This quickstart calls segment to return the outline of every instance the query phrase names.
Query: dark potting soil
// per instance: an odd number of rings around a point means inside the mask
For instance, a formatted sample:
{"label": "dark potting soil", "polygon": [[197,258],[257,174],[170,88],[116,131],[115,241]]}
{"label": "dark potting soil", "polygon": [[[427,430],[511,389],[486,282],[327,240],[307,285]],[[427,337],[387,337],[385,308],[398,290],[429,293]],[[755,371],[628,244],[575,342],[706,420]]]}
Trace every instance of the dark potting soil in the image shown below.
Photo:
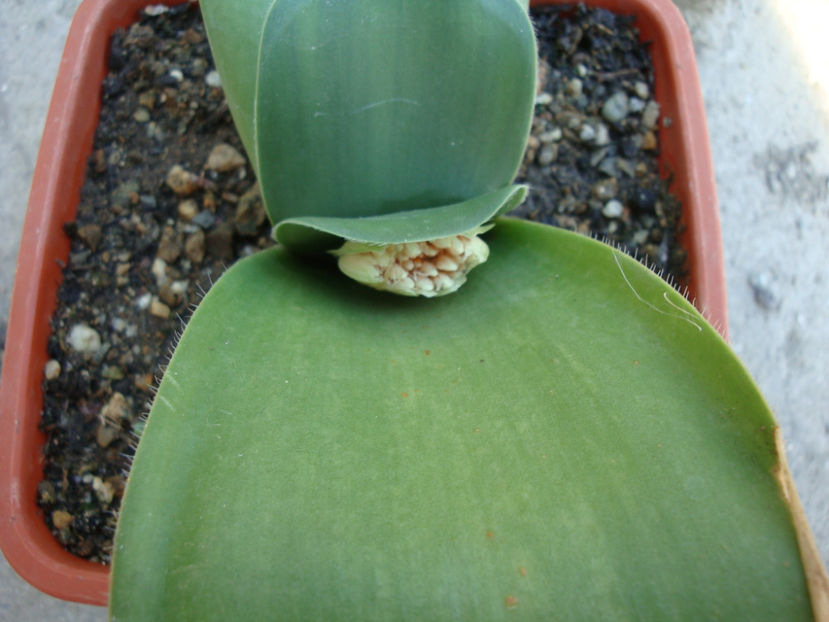
{"label": "dark potting soil", "polygon": [[[42,428],[46,435],[44,477],[38,489],[38,502],[53,533],[69,551],[94,561],[107,563],[131,454],[143,427],[155,381],[186,318],[205,291],[235,259],[270,245],[269,228],[252,170],[234,128],[213,64],[198,9],[189,3],[169,10],[157,7],[142,13],[137,23],[112,37],[109,72],[102,86],[102,109],[76,219],[64,227],[73,244],[59,291],[45,371]],[[674,277],[680,276],[685,254],[675,243],[680,207],[657,172],[659,106],[652,100],[653,76],[646,45],[640,44],[630,19],[579,7],[563,13],[559,8],[534,11],[541,57],[535,121],[520,178],[533,186],[527,201],[514,214],[593,235],[628,247]]]}

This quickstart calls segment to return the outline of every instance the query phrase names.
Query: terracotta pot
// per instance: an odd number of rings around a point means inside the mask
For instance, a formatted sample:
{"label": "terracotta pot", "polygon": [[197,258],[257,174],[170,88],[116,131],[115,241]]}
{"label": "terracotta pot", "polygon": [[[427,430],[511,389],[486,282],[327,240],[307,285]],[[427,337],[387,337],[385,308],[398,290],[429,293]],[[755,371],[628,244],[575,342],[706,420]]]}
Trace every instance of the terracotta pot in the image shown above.
{"label": "terracotta pot", "polygon": [[[49,531],[36,504],[38,482],[42,479],[42,446],[45,439],[38,429],[42,405],[42,371],[47,358],[47,341],[63,264],[71,246],[63,231],[63,223],[73,221],[100,108],[97,95],[105,73],[110,34],[134,21],[137,10],[159,0],[85,0],[78,10],[70,30],[53,95],[36,166],[22,238],[9,322],[0,395],[0,545],[8,561],[25,580],[44,592],[63,599],[98,605],[107,604],[109,568],[83,560],[65,551]],[[682,202],[686,230],[681,240],[689,254],[689,293],[724,335],[727,325],[725,284],[715,184],[700,89],[690,35],[672,0],[593,0],[587,3],[622,13],[635,13],[642,38],[651,42],[656,81],[655,95],[671,125],[660,130],[662,170],[674,176],[673,190]],[[555,0],[538,0],[532,5],[557,4]],[[167,0],[166,4],[177,4],[183,0]]]}

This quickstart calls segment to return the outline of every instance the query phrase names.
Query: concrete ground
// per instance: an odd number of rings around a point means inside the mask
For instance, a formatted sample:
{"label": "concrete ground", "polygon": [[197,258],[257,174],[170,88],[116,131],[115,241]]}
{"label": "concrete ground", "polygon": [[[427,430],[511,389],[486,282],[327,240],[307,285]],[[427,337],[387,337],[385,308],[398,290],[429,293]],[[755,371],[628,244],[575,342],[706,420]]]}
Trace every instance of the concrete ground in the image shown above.
{"label": "concrete ground", "polygon": [[[773,408],[787,440],[789,462],[824,559],[829,560],[829,308],[827,253],[829,234],[829,66],[821,26],[829,22],[829,0],[676,0],[690,27],[699,65],[718,185],[727,268],[731,342]],[[0,334],[5,328],[19,238],[38,144],[64,39],[78,0],[0,0],[0,197]],[[41,594],[19,579],[4,560],[0,559],[0,622],[49,620],[94,621],[106,619],[105,609],[60,602]]]}

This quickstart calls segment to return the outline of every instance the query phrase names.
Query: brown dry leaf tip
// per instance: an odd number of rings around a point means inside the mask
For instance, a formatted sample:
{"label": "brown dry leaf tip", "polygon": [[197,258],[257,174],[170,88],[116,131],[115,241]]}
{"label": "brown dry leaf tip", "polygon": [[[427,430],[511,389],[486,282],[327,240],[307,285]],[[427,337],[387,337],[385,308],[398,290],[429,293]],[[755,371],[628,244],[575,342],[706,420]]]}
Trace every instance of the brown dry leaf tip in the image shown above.
{"label": "brown dry leaf tip", "polygon": [[333,253],[339,257],[338,264],[341,271],[352,279],[376,289],[388,291],[399,295],[432,297],[444,295],[457,291],[466,280],[466,274],[473,268],[487,260],[490,248],[477,236],[490,228],[485,226],[463,234],[428,241],[378,246],[349,241]]}

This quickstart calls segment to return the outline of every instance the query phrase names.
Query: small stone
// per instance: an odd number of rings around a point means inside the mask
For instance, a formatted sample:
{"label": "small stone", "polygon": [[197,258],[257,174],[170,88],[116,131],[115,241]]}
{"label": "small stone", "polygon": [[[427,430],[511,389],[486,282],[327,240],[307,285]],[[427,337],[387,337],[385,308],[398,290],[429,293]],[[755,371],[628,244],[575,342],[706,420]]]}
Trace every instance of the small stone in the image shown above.
{"label": "small stone", "polygon": [[602,209],[602,213],[605,217],[610,218],[617,218],[621,217],[624,211],[624,205],[619,201],[614,199],[607,202]]}
{"label": "small stone", "polygon": [[61,370],[61,366],[59,362],[55,359],[51,359],[44,365],[44,375],[47,381],[54,380],[60,376]]}
{"label": "small stone", "polygon": [[651,100],[646,105],[642,113],[642,123],[644,127],[651,130],[656,128],[660,112],[660,105],[655,101]]}
{"label": "small stone", "polygon": [[129,405],[124,395],[119,392],[114,392],[106,404],[102,409],[100,414],[102,418],[109,421],[118,423],[129,415]]}
{"label": "small stone", "polygon": [[565,89],[568,94],[576,97],[581,95],[583,91],[583,85],[582,81],[578,78],[573,78],[567,82]]}
{"label": "small stone", "polygon": [[635,176],[636,171],[633,165],[626,159],[620,157],[615,159],[615,163],[617,170],[631,178]]}
{"label": "small stone", "polygon": [[148,137],[159,142],[164,141],[166,137],[166,134],[163,128],[159,125],[152,121],[147,124],[147,128],[146,132]]}
{"label": "small stone", "polygon": [[602,107],[602,116],[611,123],[617,123],[623,120],[629,114],[629,104],[627,95],[622,92],[615,92],[611,97],[606,100]]}
{"label": "small stone", "polygon": [[603,159],[597,167],[597,171],[598,170],[609,177],[615,177],[617,173],[616,158],[609,157],[604,159]]}
{"label": "small stone", "polygon": [[111,380],[119,380],[123,379],[124,375],[122,368],[114,365],[110,365],[103,368],[102,373],[102,377]]}
{"label": "small stone", "polygon": [[138,101],[139,105],[151,111],[154,107],[156,102],[156,93],[151,90],[149,91],[145,91],[139,94]]}
{"label": "small stone", "polygon": [[210,211],[204,210],[196,215],[191,221],[191,223],[203,229],[208,229],[212,227],[215,223],[216,218]]}
{"label": "small stone", "polygon": [[191,65],[190,71],[191,75],[197,78],[201,78],[205,73],[209,67],[209,63],[205,59],[201,58],[195,58]]}
{"label": "small stone", "polygon": [[609,152],[609,147],[604,147],[594,152],[590,157],[589,161],[591,167],[597,167],[602,160],[606,157]]}
{"label": "small stone", "polygon": [[188,281],[176,281],[165,283],[160,289],[159,295],[162,301],[171,308],[179,306],[184,301],[187,290]]}
{"label": "small stone", "polygon": [[596,133],[594,141],[595,145],[600,147],[608,145],[610,142],[610,136],[609,131],[606,125],[602,123],[598,123],[596,127]]}
{"label": "small stone", "polygon": [[78,228],[77,233],[78,238],[92,251],[96,251],[102,238],[102,230],[99,224],[87,224]]}
{"label": "small stone", "polygon": [[206,235],[205,242],[206,252],[213,258],[225,260],[231,260],[233,257],[233,242],[234,228],[232,224],[228,223],[222,223]]}
{"label": "small stone", "polygon": [[635,113],[639,113],[644,109],[645,105],[645,101],[637,97],[629,97],[629,106],[630,112]]}
{"label": "small stone", "polygon": [[542,143],[547,144],[561,140],[562,136],[562,130],[557,127],[551,130],[538,135],[538,140]]}
{"label": "small stone", "polygon": [[194,192],[199,186],[199,177],[177,164],[170,169],[166,178],[166,184],[172,189],[174,193],[180,196],[185,196]]}
{"label": "small stone", "polygon": [[168,74],[170,78],[176,82],[182,82],[184,77],[183,72],[178,68],[172,68]]}
{"label": "small stone", "polygon": [[240,199],[235,212],[234,223],[236,230],[240,235],[247,236],[251,236],[256,235],[260,226],[265,222],[266,214],[259,187],[257,181],[249,190],[244,193]]}
{"label": "small stone", "polygon": [[63,529],[67,527],[71,524],[73,520],[73,515],[63,510],[56,510],[51,513],[52,522],[55,528],[59,529]]}
{"label": "small stone", "polygon": [[657,149],[658,143],[656,136],[653,131],[648,131],[642,136],[642,140],[641,149],[648,151],[653,151]]}
{"label": "small stone", "polygon": [[221,78],[216,70],[212,70],[206,74],[205,79],[205,83],[212,88],[217,88],[221,87]]}
{"label": "small stone", "polygon": [[105,152],[103,149],[96,149],[93,154],[93,166],[95,173],[100,174],[106,171],[107,167],[107,164]]}
{"label": "small stone", "polygon": [[120,436],[120,429],[105,421],[102,421],[99,425],[96,431],[96,440],[99,446],[104,448],[109,446],[113,442]]}
{"label": "small stone", "polygon": [[110,325],[113,331],[120,333],[124,332],[127,326],[127,322],[122,318],[116,317],[111,320]]}
{"label": "small stone", "polygon": [[145,310],[151,305],[152,295],[149,293],[145,293],[136,299],[136,307],[140,310]]}
{"label": "small stone", "polygon": [[73,326],[69,333],[68,340],[70,347],[79,353],[90,354],[97,353],[101,348],[101,338],[97,331],[84,323],[80,323]]}
{"label": "small stone", "polygon": [[172,264],[177,260],[181,253],[181,248],[177,240],[177,235],[175,231],[172,227],[167,226],[163,229],[157,252],[157,256],[168,264]]}
{"label": "small stone", "polygon": [[156,317],[163,319],[169,318],[171,314],[171,310],[169,306],[164,303],[157,297],[153,297],[150,304],[149,308],[150,314]]}
{"label": "small stone", "polygon": [[159,287],[168,281],[167,273],[167,263],[160,257],[156,257],[151,267],[151,271],[156,281],[156,283]]}
{"label": "small stone", "polygon": [[649,232],[646,228],[635,232],[631,238],[631,244],[636,247],[643,245],[647,240],[649,236]]}
{"label": "small stone", "polygon": [[185,242],[185,255],[195,264],[199,264],[203,261],[205,253],[205,235],[203,231],[199,230],[188,236]]}
{"label": "small stone", "polygon": [[41,503],[46,504],[51,504],[57,502],[57,497],[54,485],[47,480],[41,480],[38,484],[37,488],[38,498]]}
{"label": "small stone", "polygon": [[112,484],[103,480],[98,476],[94,476],[92,482],[92,487],[101,503],[107,505],[111,504],[115,492]]}
{"label": "small stone", "polygon": [[579,137],[581,141],[588,143],[593,142],[596,136],[596,130],[592,125],[588,124],[583,124],[579,132]]}
{"label": "small stone", "polygon": [[198,213],[198,205],[196,201],[192,199],[186,199],[178,204],[177,211],[179,216],[183,221],[188,222],[192,220]]}
{"label": "small stone", "polygon": [[591,192],[593,197],[603,201],[607,201],[617,196],[618,190],[618,181],[614,176],[606,179],[601,180],[593,185]]}
{"label": "small stone", "polygon": [[576,65],[576,71],[579,76],[583,78],[587,76],[588,71],[587,67],[584,64],[580,63]]}
{"label": "small stone", "polygon": [[183,39],[188,43],[194,45],[203,42],[203,35],[197,31],[192,28],[188,28],[183,35]]}
{"label": "small stone", "polygon": [[147,123],[150,119],[150,112],[145,108],[140,106],[136,110],[133,115],[134,120],[140,123]]}
{"label": "small stone", "polygon": [[558,150],[556,144],[550,144],[544,146],[541,150],[538,155],[538,163],[543,166],[549,165],[556,159]]}
{"label": "small stone", "polygon": [[648,86],[645,82],[641,81],[636,81],[634,85],[634,91],[636,96],[642,100],[647,100],[650,95],[650,91]]}
{"label": "small stone", "polygon": [[535,99],[535,105],[547,105],[552,103],[553,99],[552,95],[547,92],[542,92],[537,95]]}
{"label": "small stone", "polygon": [[245,165],[246,161],[243,155],[232,146],[226,143],[219,143],[211,150],[204,168],[210,170],[214,170],[218,172],[227,172],[238,168]]}

